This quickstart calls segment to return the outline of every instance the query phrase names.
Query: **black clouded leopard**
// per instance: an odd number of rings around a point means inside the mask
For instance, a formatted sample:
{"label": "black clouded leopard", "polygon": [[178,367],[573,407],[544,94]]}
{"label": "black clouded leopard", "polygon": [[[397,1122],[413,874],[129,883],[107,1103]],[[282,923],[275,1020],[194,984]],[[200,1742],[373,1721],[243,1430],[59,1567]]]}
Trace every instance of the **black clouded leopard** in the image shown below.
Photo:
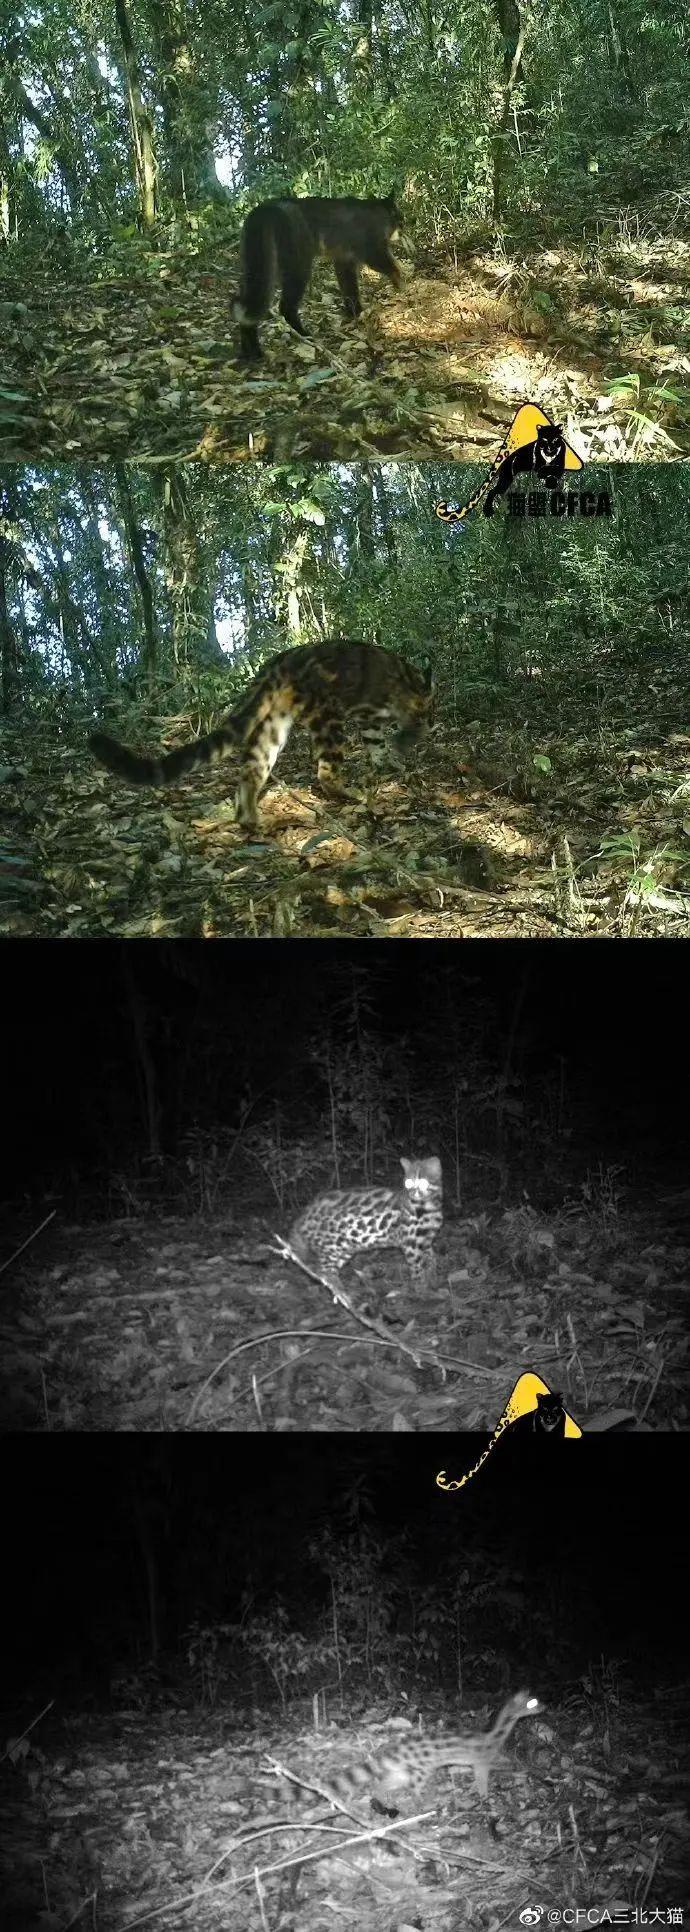
{"label": "black clouded leopard", "polygon": [[357,268],[362,263],[386,276],[397,290],[400,286],[400,270],[388,246],[401,227],[401,216],[393,192],[386,198],[326,197],[288,197],[261,202],[245,219],[241,243],[241,285],[239,298],[234,305],[234,316],[239,323],[242,354],[250,360],[261,356],[258,324],[269,312],[276,287],[280,288],[280,313],[297,334],[307,335],[298,309],[310,282],[314,260],[321,250],[333,263],[346,314],[355,320],[361,313]]}
{"label": "black clouded leopard", "polygon": [[359,721],[361,738],[377,744],[389,726],[397,727],[392,749],[395,760],[413,747],[429,722],[432,705],[432,671],[428,662],[421,671],[394,652],[363,642],[339,641],[287,650],[270,660],[222,722],[207,735],[163,754],[142,756],[101,731],[90,737],[90,749],[99,762],[130,783],[160,787],[172,784],[192,768],[217,761],[234,752],[239,754],[240,772],[235,801],[236,818],[248,830],[256,824],[258,800],[294,723],[306,725],[314,738],[319,783],[333,797],[346,797],[342,779],[345,728],[350,719]]}

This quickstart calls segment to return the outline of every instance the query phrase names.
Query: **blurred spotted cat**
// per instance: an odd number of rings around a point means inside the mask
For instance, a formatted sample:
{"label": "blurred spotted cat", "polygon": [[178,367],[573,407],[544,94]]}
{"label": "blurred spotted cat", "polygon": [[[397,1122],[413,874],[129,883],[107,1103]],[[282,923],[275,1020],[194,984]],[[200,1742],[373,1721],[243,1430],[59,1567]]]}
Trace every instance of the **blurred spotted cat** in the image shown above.
{"label": "blurred spotted cat", "polygon": [[345,640],[287,650],[274,657],[252,682],[244,696],[215,729],[203,737],[159,755],[140,755],[101,731],[91,735],[90,748],[97,761],[132,784],[166,786],[194,767],[215,762],[236,751],[240,757],[240,773],[235,802],[236,818],[248,830],[256,824],[258,801],[294,723],[306,725],[314,738],[319,783],[333,797],[347,796],[342,781],[345,726],[353,718],[360,726],[360,736],[369,743],[378,743],[389,726],[397,727],[392,749],[393,760],[402,757],[415,745],[431,718],[433,673],[428,662],[421,671],[400,656],[377,645]]}
{"label": "blurred spotted cat", "polygon": [[376,1248],[398,1248],[404,1253],[414,1285],[422,1287],[432,1281],[435,1270],[434,1240],[443,1222],[441,1162],[436,1156],[419,1161],[401,1158],[404,1180],[402,1188],[390,1189],[375,1187],[325,1193],[318,1195],[293,1226],[289,1237],[291,1245],[303,1261],[311,1260],[328,1278],[337,1276],[355,1252]]}
{"label": "blurred spotted cat", "polygon": [[[297,1785],[325,1797],[335,1797],[345,1804],[358,1791],[369,1788],[376,1809],[388,1811],[398,1809],[388,1801],[403,1789],[414,1798],[440,1769],[469,1770],[473,1775],[475,1786],[482,1797],[487,1797],[491,1772],[500,1761],[503,1750],[515,1726],[523,1717],[536,1714],[540,1708],[539,1700],[524,1689],[512,1696],[503,1706],[494,1724],[487,1732],[469,1735],[446,1735],[435,1738],[412,1737],[394,1740],[380,1747],[375,1756],[346,1765],[321,1779],[307,1775],[295,1778]],[[290,1772],[291,1785],[295,1774]]]}

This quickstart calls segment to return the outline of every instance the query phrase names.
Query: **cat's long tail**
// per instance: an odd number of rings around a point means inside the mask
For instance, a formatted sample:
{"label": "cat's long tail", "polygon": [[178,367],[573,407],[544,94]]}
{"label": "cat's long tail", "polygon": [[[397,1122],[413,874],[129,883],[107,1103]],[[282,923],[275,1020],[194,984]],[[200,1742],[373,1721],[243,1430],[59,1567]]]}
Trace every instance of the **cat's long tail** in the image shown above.
{"label": "cat's long tail", "polygon": [[99,763],[130,783],[154,786],[166,786],[190,769],[203,764],[217,762],[236,746],[241,735],[231,721],[227,721],[204,737],[174,749],[168,753],[158,757],[141,755],[103,732],[96,732],[89,739],[90,750]]}
{"label": "cat's long tail", "polygon": [[280,211],[267,204],[260,204],[250,212],[245,221],[242,238],[242,280],[239,300],[235,305],[235,318],[241,322],[256,322],[268,314],[278,274],[278,239],[280,227]]}

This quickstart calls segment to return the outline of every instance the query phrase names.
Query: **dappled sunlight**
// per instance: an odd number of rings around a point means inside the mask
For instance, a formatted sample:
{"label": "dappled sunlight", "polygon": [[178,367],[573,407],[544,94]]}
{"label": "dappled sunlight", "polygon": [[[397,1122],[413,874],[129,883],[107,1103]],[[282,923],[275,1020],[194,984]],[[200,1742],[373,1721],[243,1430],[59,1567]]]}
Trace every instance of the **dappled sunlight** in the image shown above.
{"label": "dappled sunlight", "polygon": [[275,315],[262,326],[264,357],[257,366],[241,364],[230,302],[236,270],[210,277],[197,265],[167,256],[165,279],[142,279],[135,289],[101,279],[73,291],[52,274],[50,292],[35,275],[29,296],[43,324],[28,340],[25,327],[26,286],[20,306],[13,305],[8,283],[3,349],[5,382],[26,399],[0,420],[0,446],[12,460],[56,455],[68,446],[72,456],[195,457],[222,462],[289,456],[348,461],[380,455],[472,457],[487,446],[486,405],[496,407],[498,427],[522,401],[538,402],[577,433],[583,453],[626,460],[679,455],[690,449],[687,402],[682,395],[690,360],[690,320],[682,289],[688,273],[688,245],[673,239],[674,281],[652,243],[603,248],[596,264],[575,251],[538,249],[511,265],[482,256],[441,271],[404,264],[401,291],[382,290],[380,276],[363,274],[364,315],[356,325],[343,319],[330,268],[318,266],[303,309],[310,340],[302,341]]}

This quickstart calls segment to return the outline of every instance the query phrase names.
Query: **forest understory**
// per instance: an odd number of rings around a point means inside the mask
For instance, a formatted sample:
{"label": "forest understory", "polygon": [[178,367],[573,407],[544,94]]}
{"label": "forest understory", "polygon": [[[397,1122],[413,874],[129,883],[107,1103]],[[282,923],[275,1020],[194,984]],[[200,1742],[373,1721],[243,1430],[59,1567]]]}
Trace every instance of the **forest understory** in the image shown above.
{"label": "forest understory", "polygon": [[433,740],[404,774],[372,776],[371,765],[354,755],[347,774],[362,796],[335,806],[317,791],[307,736],[295,734],[260,805],[260,827],[249,835],[233,821],[231,763],[162,793],[125,788],[87,763],[71,728],[68,743],[45,722],[6,731],[3,793],[10,838],[0,888],[0,929],[5,935],[159,937],[231,936],[401,937],[405,938],[687,936],[690,931],[690,730],[663,733],[659,708],[667,680],[670,703],[675,674],[672,662],[656,669],[654,706],[646,673],[633,677],[628,721],[603,719],[583,702],[581,721],[559,726],[545,694],[530,726],[483,723],[460,732],[438,725]]}
{"label": "forest understory", "polygon": [[589,461],[660,461],[690,455],[689,357],[690,225],[685,188],[625,208],[589,212],[579,239],[564,239],[537,222],[515,247],[424,257],[416,268],[407,249],[401,293],[381,295],[379,278],[366,272],[363,317],[357,326],[344,321],[330,270],[319,271],[303,310],[312,341],[302,341],[279,319],[263,324],[265,356],[257,371],[242,367],[231,312],[237,285],[236,260],[223,244],[209,261],[169,249],[133,252],[129,272],[92,279],[88,267],[72,282],[55,261],[46,275],[34,269],[0,276],[3,370],[0,391],[0,457],[17,462],[133,459],[146,461],[341,460],[402,456],[415,459],[490,460],[521,403],[535,402],[564,423]]}
{"label": "forest understory", "polygon": [[[684,1705],[677,1688],[642,1697],[620,1691],[611,1672],[608,1696],[585,1697],[579,1685],[548,1703],[510,1764],[493,1773],[488,1800],[477,1797],[467,1776],[437,1779],[413,1811],[422,1821],[373,1815],[366,1794],[355,1802],[355,1819],[335,1813],[313,1796],[302,1824],[265,1820],[266,1757],[297,1767],[303,1778],[322,1783],[329,1767],[381,1746],[396,1699],[376,1696],[368,1709],[315,1733],[288,1715],[280,1723],[258,1712],[250,1730],[227,1707],[178,1709],[173,1696],[148,1712],[132,1703],[112,1712],[72,1713],[59,1727],[51,1716],[30,1741],[31,1800],[16,1781],[6,1809],[6,1826],[14,1857],[6,1894],[8,1906],[20,1902],[25,1926],[41,1863],[45,1893],[62,1924],[96,1886],[105,1925],[122,1931],[154,1918],[161,1927],[178,1925],[183,1906],[201,1932],[231,1910],[250,1928],[279,1922],[317,1928],[335,1891],[340,1911],[371,1932],[396,1922],[459,1926],[490,1910],[495,1923],[512,1916],[527,1898],[576,1899],[571,1836],[574,1817],[586,1852],[588,1886],[610,1896],[613,1871],[624,1898],[646,1897],[651,1872],[658,1895],[682,1896],[687,1879],[687,1848],[683,1833]],[[43,1812],[60,1821],[60,1836],[48,1855],[38,1823]],[[426,1692],[423,1711],[453,1724],[449,1702]],[[413,1734],[406,1700],[403,1734]]]}
{"label": "forest understory", "polygon": [[422,1296],[411,1286],[401,1256],[356,1260],[344,1271],[343,1285],[356,1311],[379,1326],[374,1334],[334,1302],[330,1290],[280,1253],[277,1237],[285,1227],[279,1208],[243,1215],[236,1189],[231,1219],[143,1213],[128,1199],[124,1213],[98,1225],[54,1224],[18,1262],[6,1291],[5,1346],[0,1382],[4,1428],[56,1433],[78,1431],[353,1432],[493,1430],[520,1373],[533,1371],[562,1393],[565,1408],[584,1431],[626,1427],[684,1431],[690,1424],[687,1300],[690,1284],[690,1197],[686,1190],[616,1208],[602,1197],[597,1210],[537,1211],[525,1203],[446,1222],[436,1284]]}

